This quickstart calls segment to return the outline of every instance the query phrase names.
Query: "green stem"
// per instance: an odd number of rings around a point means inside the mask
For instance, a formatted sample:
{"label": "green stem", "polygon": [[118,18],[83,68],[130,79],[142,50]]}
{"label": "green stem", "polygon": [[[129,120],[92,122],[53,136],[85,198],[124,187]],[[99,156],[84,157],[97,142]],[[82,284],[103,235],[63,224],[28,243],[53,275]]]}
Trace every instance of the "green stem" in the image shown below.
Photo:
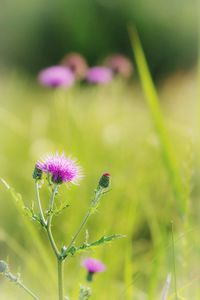
{"label": "green stem", "polygon": [[57,260],[58,266],[58,288],[59,296],[59,300],[63,300],[64,296],[63,280],[63,260],[62,260],[58,258]]}
{"label": "green stem", "polygon": [[89,208],[82,222],[74,236],[71,241],[68,247],[68,249],[72,246],[76,239],[87,222],[89,218],[92,213],[93,209],[95,209],[97,206],[100,198],[102,194],[102,190],[104,190],[100,187],[98,187],[95,193],[93,200],[92,200]]}
{"label": "green stem", "polygon": [[71,247],[80,233],[82,229],[87,222],[91,214],[91,208],[90,208],[84,218],[82,222],[74,236],[71,241],[68,247],[68,249]]}
{"label": "green stem", "polygon": [[171,235],[172,239],[172,253],[173,257],[172,260],[173,266],[174,278],[174,282],[175,294],[176,300],[178,300],[177,282],[176,279],[176,270],[175,255],[175,249],[174,234],[173,221],[171,221],[171,229],[172,237]]}
{"label": "green stem", "polygon": [[64,291],[63,284],[63,260],[54,240],[54,238],[52,234],[51,228],[53,215],[52,212],[54,205],[55,197],[58,190],[58,185],[55,184],[52,190],[52,192],[50,200],[48,209],[49,211],[49,215],[47,219],[46,229],[51,246],[57,258],[58,270],[58,293],[59,297],[58,298],[59,300],[63,300],[64,298],[64,294],[63,289]]}
{"label": "green stem", "polygon": [[46,226],[46,221],[44,216],[42,207],[40,199],[39,188],[38,182],[36,179],[35,186],[36,196],[36,200],[40,216],[41,220],[44,226],[45,224]]}
{"label": "green stem", "polygon": [[163,159],[174,193],[175,198],[177,201],[177,206],[181,217],[184,217],[185,213],[185,204],[184,187],[182,182],[182,178],[177,164],[177,158],[175,154],[174,148],[165,123],[165,119],[162,112],[160,103],[158,95],[153,81],[148,66],[137,31],[134,27],[129,27],[131,41],[135,57],[136,62],[138,69],[141,82],[146,98],[147,104],[149,108],[153,123],[159,139],[160,141],[160,147]]}
{"label": "green stem", "polygon": [[49,215],[47,219],[47,223],[46,228],[49,240],[51,244],[53,250],[55,254],[58,259],[60,258],[60,252],[59,252],[53,237],[51,229],[52,218],[53,216],[51,211],[52,211],[54,203],[56,192],[57,194],[58,187],[56,184],[53,188],[52,193],[49,204]]}
{"label": "green stem", "polygon": [[51,227],[49,227],[51,226],[47,227],[47,234],[52,248],[57,258],[61,257],[60,256],[60,252],[59,252],[55,242],[52,234]]}
{"label": "green stem", "polygon": [[39,298],[28,288],[22,283],[20,282],[18,282],[18,284],[21,288],[25,289],[23,290],[25,291],[35,300],[39,300]]}
{"label": "green stem", "polygon": [[51,217],[51,212],[53,208],[54,204],[55,196],[58,190],[58,186],[56,183],[53,187],[51,197],[49,203],[49,207],[48,208],[50,215],[49,213],[49,217]]}
{"label": "green stem", "polygon": [[39,298],[27,287],[22,283],[18,277],[14,275],[10,272],[6,272],[5,274],[4,272],[5,277],[6,277],[12,282],[13,282],[20,287],[35,300],[39,300]]}

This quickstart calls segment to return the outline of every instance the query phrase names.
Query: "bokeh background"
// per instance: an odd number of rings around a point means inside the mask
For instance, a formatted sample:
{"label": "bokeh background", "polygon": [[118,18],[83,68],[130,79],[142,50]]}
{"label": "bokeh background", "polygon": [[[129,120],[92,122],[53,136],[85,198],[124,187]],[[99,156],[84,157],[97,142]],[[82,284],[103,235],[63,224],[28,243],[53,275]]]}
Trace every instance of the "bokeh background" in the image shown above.
{"label": "bokeh background", "polygon": [[113,52],[120,52],[128,55],[132,57],[132,53],[129,38],[127,31],[127,24],[132,23],[136,26],[139,31],[153,73],[158,74],[174,70],[180,67],[185,68],[194,64],[197,54],[197,34],[198,12],[198,0],[189,1],[185,0],[168,1],[156,0],[85,0],[71,0],[58,2],[54,1],[41,0],[19,1],[10,0],[1,2],[1,44],[0,48],[1,62],[5,66],[9,65],[12,69],[15,66],[33,73],[38,71],[42,67],[57,63],[66,52],[77,51],[83,54],[88,60],[90,64],[95,64],[107,55]]}
{"label": "bokeh background", "polygon": [[[1,1],[0,17],[0,91],[1,95],[0,116],[0,176],[22,195],[25,204],[30,206],[34,198],[34,183],[32,179],[32,170],[37,159],[46,152],[63,151],[77,157],[84,170],[85,176],[79,187],[68,189],[64,186],[60,191],[60,200],[68,198],[70,205],[54,222],[53,231],[59,246],[69,241],[84,215],[102,172],[109,171],[112,175],[112,189],[103,199],[97,214],[91,218],[87,226],[91,241],[105,235],[116,233],[125,234],[126,238],[92,252],[72,258],[65,266],[66,278],[65,282],[66,294],[72,299],[78,299],[79,284],[85,284],[85,271],[80,265],[83,257],[92,256],[100,259],[107,265],[107,272],[97,275],[93,284],[93,300],[118,299],[133,300],[178,299],[175,293],[175,284],[181,299],[199,299],[200,295],[198,266],[200,249],[199,232],[199,187],[198,132],[198,84],[197,71],[198,49],[198,2],[183,0],[166,1],[158,0],[85,0],[51,1],[40,0]],[[0,188],[0,259],[8,260],[13,273],[20,272],[24,282],[44,299],[56,299],[56,282],[55,261],[45,235],[39,226],[22,215],[8,190],[1,183]],[[90,66],[101,63],[107,55],[118,52],[128,56],[134,64],[134,72],[129,82],[119,78],[104,86],[92,86],[78,83],[68,90],[53,90],[41,87],[37,81],[37,75],[40,69],[58,63],[65,54],[74,51],[84,55]],[[149,109],[139,80],[131,43],[127,28],[131,23],[137,28],[152,75],[155,80],[162,112],[169,134],[183,187],[182,192],[187,203],[187,224],[180,217],[169,174],[162,156],[162,144],[153,126],[154,121]],[[1,300],[28,299],[24,292],[0,277],[0,295]],[[162,296],[168,274],[173,274],[167,298]],[[176,260],[176,273],[174,268],[171,219],[174,223],[174,249]],[[44,187],[42,191],[43,206],[47,205],[49,190]],[[84,231],[77,243],[84,241]]]}

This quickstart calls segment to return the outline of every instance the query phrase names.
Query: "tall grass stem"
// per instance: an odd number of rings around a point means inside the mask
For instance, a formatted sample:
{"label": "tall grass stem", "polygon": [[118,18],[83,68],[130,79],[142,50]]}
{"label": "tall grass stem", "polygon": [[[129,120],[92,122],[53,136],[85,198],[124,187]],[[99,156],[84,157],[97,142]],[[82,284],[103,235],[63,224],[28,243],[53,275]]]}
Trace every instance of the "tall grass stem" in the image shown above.
{"label": "tall grass stem", "polygon": [[183,217],[185,213],[185,206],[186,204],[183,185],[181,176],[177,166],[176,158],[174,155],[174,150],[166,127],[164,118],[161,110],[160,103],[155,86],[154,85],[148,66],[142,47],[139,37],[135,28],[130,26],[129,29],[130,37],[133,49],[135,56],[136,64],[138,69],[141,82],[146,98],[147,104],[149,108],[156,132],[160,141],[162,157],[167,171],[169,176],[169,179],[171,183],[177,203],[178,210],[181,216]]}
{"label": "tall grass stem", "polygon": [[173,266],[174,280],[175,296],[175,300],[178,300],[177,283],[176,276],[176,269],[175,254],[175,249],[174,234],[174,230],[173,221],[171,221],[171,231],[172,247],[172,262]]}

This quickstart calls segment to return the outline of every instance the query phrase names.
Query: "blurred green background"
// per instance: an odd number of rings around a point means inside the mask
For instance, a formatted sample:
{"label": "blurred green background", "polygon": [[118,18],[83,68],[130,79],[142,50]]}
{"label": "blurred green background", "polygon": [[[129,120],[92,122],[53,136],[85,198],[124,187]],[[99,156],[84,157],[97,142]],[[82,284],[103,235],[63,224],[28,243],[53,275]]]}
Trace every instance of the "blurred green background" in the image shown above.
{"label": "blurred green background", "polygon": [[[85,270],[79,266],[84,256],[100,258],[107,266],[106,273],[97,275],[93,285],[93,300],[117,299],[122,300],[196,300],[200,299],[199,274],[200,247],[199,232],[200,191],[199,178],[199,117],[197,63],[198,10],[197,1],[127,0],[91,0],[47,1],[43,0],[15,1],[8,0],[1,3],[0,16],[0,94],[1,98],[0,113],[0,176],[21,193],[26,205],[30,205],[35,196],[32,175],[34,164],[41,155],[58,150],[77,157],[84,170],[85,177],[80,186],[69,189],[62,187],[59,199],[69,199],[70,206],[55,220],[53,231],[59,247],[69,241],[84,215],[101,174],[106,171],[112,173],[112,189],[104,197],[96,215],[92,217],[86,227],[89,231],[91,241],[113,233],[126,234],[126,238],[92,252],[71,259],[65,266],[65,289],[71,300],[78,299],[79,284],[85,284]],[[90,65],[100,63],[105,56],[113,52],[120,52],[134,59],[126,25],[130,22],[136,25],[153,75],[158,81],[159,102],[172,145],[182,189],[181,193],[187,205],[186,218],[181,218],[172,184],[175,177],[171,176],[162,155],[164,146],[154,126],[155,114],[150,111],[136,71],[129,83],[119,78],[105,86],[93,86],[76,84],[68,90],[51,90],[39,86],[35,76],[41,68],[59,62],[64,54],[71,51],[77,51],[85,55]],[[44,299],[56,300],[56,263],[45,235],[40,227],[21,215],[9,192],[2,183],[0,187],[0,259],[8,260],[13,273],[21,272],[24,282]],[[0,277],[0,300],[27,299],[23,291]],[[162,294],[169,272],[172,276],[167,299],[163,298]],[[49,195],[48,189],[44,187],[42,191],[42,205],[46,207]],[[174,270],[171,219],[174,223],[174,244],[176,272]],[[84,231],[77,243],[83,242],[85,235]],[[177,286],[179,297],[175,294],[175,277]]]}
{"label": "blurred green background", "polygon": [[66,0],[59,1],[41,0],[17,1],[13,0],[1,1],[0,20],[0,60],[2,65],[16,66],[34,73],[44,66],[56,64],[66,52],[77,51],[83,54],[91,65],[101,62],[102,58],[113,52],[120,52],[132,57],[130,43],[127,31],[127,24],[131,23],[135,25],[140,33],[146,54],[149,59],[152,72],[156,75],[181,68],[186,68],[195,62],[197,54],[197,36],[198,0],[177,0],[173,1],[155,0]]}
{"label": "blurred green background", "polygon": [[[32,173],[35,163],[39,157],[48,152],[63,151],[78,158],[85,174],[80,186],[69,189],[64,186],[60,189],[58,201],[68,199],[71,206],[55,219],[52,230],[59,247],[69,241],[83,218],[100,176],[103,172],[108,171],[112,174],[112,189],[102,200],[97,213],[90,220],[86,227],[89,231],[90,242],[104,235],[115,233],[126,234],[125,238],[91,252],[69,259],[65,266],[65,292],[73,299],[78,299],[79,284],[85,284],[85,270],[79,266],[83,257],[91,256],[102,260],[107,265],[107,271],[103,274],[97,275],[93,284],[93,299],[101,300],[114,298],[131,300],[152,299],[159,299],[168,274],[173,271],[170,221],[174,220],[175,232],[178,288],[185,299],[198,299],[199,294],[198,275],[198,265],[200,244],[198,236],[199,204],[199,170],[196,161],[197,146],[195,136],[197,126],[196,117],[196,80],[194,71],[187,74],[177,74],[165,81],[159,91],[167,123],[184,186],[184,195],[190,202],[189,215],[191,219],[190,227],[182,232],[182,224],[177,207],[177,203],[166,168],[161,155],[162,147],[153,126],[141,89],[137,83],[129,84],[117,80],[106,86],[89,87],[76,86],[68,91],[59,91],[45,90],[16,73],[1,79],[1,93],[3,97],[0,112],[0,127],[1,143],[0,154],[1,176],[22,195],[25,203],[30,206],[35,197]],[[22,216],[11,196],[2,183],[0,189],[0,249],[1,259],[8,259],[11,270],[15,273],[20,272],[24,282],[44,299],[56,299],[56,263],[45,234],[37,224]],[[0,278],[1,300],[28,299],[22,290]],[[45,209],[50,195],[45,184],[42,190],[42,204]],[[170,286],[169,299],[175,299],[173,281]],[[85,237],[85,229],[76,243],[81,244]]]}

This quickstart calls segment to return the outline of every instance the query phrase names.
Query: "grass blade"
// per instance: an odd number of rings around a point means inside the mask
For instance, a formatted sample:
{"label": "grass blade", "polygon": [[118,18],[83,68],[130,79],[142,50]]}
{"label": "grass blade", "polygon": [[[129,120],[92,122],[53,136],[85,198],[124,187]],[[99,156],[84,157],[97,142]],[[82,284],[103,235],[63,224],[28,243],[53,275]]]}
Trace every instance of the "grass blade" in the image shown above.
{"label": "grass blade", "polygon": [[183,215],[185,211],[185,197],[184,190],[180,174],[177,165],[170,139],[166,128],[157,93],[149,70],[143,50],[136,30],[132,26],[129,29],[131,41],[139,74],[141,82],[146,98],[147,104],[149,108],[150,112],[160,143],[162,151],[162,155],[165,166],[169,176],[169,179],[173,188],[174,194],[177,201],[178,208],[181,215]]}
{"label": "grass blade", "polygon": [[166,280],[162,293],[162,295],[161,300],[167,300],[169,290],[171,281],[171,273],[169,273]]}

